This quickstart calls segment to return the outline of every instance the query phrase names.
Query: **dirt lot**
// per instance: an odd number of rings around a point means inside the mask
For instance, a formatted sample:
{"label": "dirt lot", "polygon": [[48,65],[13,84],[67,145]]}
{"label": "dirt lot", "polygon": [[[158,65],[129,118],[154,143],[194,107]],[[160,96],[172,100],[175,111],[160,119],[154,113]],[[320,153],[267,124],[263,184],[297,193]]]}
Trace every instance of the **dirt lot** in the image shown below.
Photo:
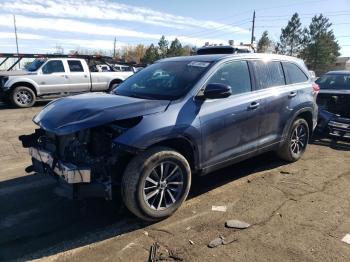
{"label": "dirt lot", "polygon": [[[146,224],[134,217],[122,207],[119,201],[109,202],[97,201],[73,202],[57,196],[52,191],[55,186],[54,181],[42,175],[27,175],[23,170],[29,163],[29,157],[18,141],[18,135],[32,133],[35,125],[31,122],[32,116],[42,108],[42,104],[30,109],[12,109],[0,104],[0,260],[18,260],[37,259],[67,261],[148,261],[150,245],[157,241],[161,247],[161,258],[175,259],[187,261],[350,261],[350,245],[341,242],[341,238],[350,231],[350,144],[344,143],[332,145],[327,141],[318,141],[311,145],[302,160],[293,164],[286,164],[280,161],[272,154],[267,154],[233,166],[207,176],[195,179],[190,197],[174,216],[160,223]],[[253,225],[249,228],[242,230],[226,229],[224,224],[227,219],[241,219]],[[229,240],[238,239],[230,244],[211,249],[206,246],[210,241],[220,235]],[[215,212],[211,210],[212,205],[227,205],[227,212]]]}

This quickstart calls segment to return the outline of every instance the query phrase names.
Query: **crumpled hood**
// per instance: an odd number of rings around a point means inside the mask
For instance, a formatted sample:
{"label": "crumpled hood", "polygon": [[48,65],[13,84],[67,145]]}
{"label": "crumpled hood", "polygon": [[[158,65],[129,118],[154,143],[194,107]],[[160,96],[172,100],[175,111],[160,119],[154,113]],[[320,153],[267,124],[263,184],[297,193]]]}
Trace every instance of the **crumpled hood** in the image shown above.
{"label": "crumpled hood", "polygon": [[170,101],[158,100],[150,100],[100,93],[90,93],[88,94],[78,95],[59,99],[52,102],[45,106],[41,112],[34,117],[33,121],[45,130],[52,132],[58,135],[63,135],[72,133],[81,130],[98,126],[112,122],[112,121],[126,119],[165,111]]}
{"label": "crumpled hood", "polygon": [[15,70],[13,71],[6,71],[0,72],[0,77],[14,76],[29,75],[34,75],[38,73],[34,72],[30,72],[25,70]]}

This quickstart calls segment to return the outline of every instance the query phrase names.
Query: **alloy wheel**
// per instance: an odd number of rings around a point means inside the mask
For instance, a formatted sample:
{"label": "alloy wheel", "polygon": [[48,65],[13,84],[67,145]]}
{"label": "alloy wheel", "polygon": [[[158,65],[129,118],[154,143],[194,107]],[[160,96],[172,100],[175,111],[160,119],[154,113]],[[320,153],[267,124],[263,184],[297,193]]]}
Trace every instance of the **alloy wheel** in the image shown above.
{"label": "alloy wheel", "polygon": [[301,124],[297,126],[296,126],[292,133],[290,147],[292,153],[298,155],[304,151],[307,145],[308,140],[307,131],[306,127],[302,124]]}
{"label": "alloy wheel", "polygon": [[184,176],[180,167],[178,164],[172,161],[164,161],[157,164],[146,177],[143,188],[143,194],[144,200],[149,207],[154,210],[164,210],[174,205],[181,197],[183,189],[184,181]]}

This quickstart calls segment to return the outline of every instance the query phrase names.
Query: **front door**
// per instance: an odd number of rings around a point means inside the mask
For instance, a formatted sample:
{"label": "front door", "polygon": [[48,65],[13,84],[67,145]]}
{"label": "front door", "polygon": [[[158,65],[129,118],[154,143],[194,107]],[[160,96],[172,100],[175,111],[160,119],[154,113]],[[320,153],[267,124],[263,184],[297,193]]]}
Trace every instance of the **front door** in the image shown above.
{"label": "front door", "polygon": [[68,86],[68,76],[63,64],[64,63],[60,60],[50,60],[42,67],[41,72],[43,73],[37,76],[37,80],[40,90],[40,94],[42,95],[59,94],[65,90]]}
{"label": "front door", "polygon": [[260,123],[260,114],[261,102],[252,90],[251,80],[247,62],[236,60],[224,64],[210,77],[208,83],[219,83],[231,86],[232,94],[230,97],[219,99],[206,99],[202,105],[199,114],[201,124],[203,149],[202,155],[204,168],[229,160],[257,149],[258,128]]}

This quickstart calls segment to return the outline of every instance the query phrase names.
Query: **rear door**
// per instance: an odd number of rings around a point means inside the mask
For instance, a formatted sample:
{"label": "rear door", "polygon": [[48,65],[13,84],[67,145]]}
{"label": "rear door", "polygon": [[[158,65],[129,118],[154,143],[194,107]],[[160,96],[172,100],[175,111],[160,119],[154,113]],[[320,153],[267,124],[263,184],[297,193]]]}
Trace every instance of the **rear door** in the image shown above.
{"label": "rear door", "polygon": [[84,65],[81,60],[73,59],[68,59],[67,62],[69,73],[68,75],[69,89],[66,90],[66,92],[73,93],[77,93],[88,92],[90,89],[90,81],[89,72],[87,67],[86,65],[84,69],[85,62]]}
{"label": "rear door", "polygon": [[250,61],[255,71],[257,86],[259,90],[258,93],[263,101],[263,105],[261,118],[261,124],[259,130],[259,148],[263,148],[272,145],[281,141],[284,129],[295,110],[295,108],[299,103],[299,93],[297,85],[290,84],[289,78],[286,75],[285,68],[281,61],[270,61],[257,60],[253,61]]}
{"label": "rear door", "polygon": [[206,99],[201,106],[199,114],[201,124],[203,147],[202,145],[203,166],[207,167],[218,164],[235,158],[248,152],[254,151],[257,147],[258,129],[260,122],[260,101],[252,90],[251,78],[247,62],[236,60],[222,64],[209,79],[207,83],[219,83],[231,86],[232,94],[230,97],[219,99]]}
{"label": "rear door", "polygon": [[62,60],[49,60],[42,66],[41,71],[41,75],[38,75],[38,80],[37,80],[40,90],[40,94],[44,95],[55,94],[59,94],[68,88],[69,83],[68,80],[67,70],[64,66]]}

